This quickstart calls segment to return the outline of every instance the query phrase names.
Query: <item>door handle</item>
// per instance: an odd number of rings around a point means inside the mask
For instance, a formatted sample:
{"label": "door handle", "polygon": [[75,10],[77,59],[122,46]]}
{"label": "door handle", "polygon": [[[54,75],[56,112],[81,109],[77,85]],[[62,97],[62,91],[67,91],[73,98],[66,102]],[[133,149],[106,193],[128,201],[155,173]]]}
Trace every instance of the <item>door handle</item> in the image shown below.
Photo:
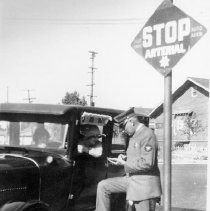
{"label": "door handle", "polygon": [[110,165],[107,159],[105,162],[105,167],[107,167],[107,169]]}

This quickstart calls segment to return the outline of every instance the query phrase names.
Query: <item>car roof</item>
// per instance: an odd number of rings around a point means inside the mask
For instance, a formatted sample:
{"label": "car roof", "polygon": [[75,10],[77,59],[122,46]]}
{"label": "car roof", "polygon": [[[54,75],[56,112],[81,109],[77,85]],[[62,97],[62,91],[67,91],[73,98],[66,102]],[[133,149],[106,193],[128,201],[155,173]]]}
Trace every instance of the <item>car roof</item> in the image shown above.
{"label": "car roof", "polygon": [[99,114],[110,115],[112,118],[122,112],[122,110],[96,107],[85,106],[73,105],[47,104],[17,103],[3,103],[1,104],[0,105],[0,119],[2,120],[17,121],[38,121],[43,122],[41,121],[59,122],[64,123],[69,122],[69,118],[71,117],[73,113],[80,114],[83,112],[87,112]]}

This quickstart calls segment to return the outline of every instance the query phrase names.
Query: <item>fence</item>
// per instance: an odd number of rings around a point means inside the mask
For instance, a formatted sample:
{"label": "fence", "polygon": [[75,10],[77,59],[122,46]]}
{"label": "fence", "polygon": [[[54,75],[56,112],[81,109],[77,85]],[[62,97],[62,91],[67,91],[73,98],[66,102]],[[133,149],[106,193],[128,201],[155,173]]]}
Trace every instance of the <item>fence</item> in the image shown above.
{"label": "fence", "polygon": [[[207,161],[208,159],[208,150],[207,143],[205,144],[200,145],[195,143],[191,143],[187,144],[179,145],[173,144],[172,149],[172,163],[181,162],[185,162],[202,161]],[[160,146],[159,149],[159,153],[158,155],[160,163],[162,160],[163,162],[163,146]]]}

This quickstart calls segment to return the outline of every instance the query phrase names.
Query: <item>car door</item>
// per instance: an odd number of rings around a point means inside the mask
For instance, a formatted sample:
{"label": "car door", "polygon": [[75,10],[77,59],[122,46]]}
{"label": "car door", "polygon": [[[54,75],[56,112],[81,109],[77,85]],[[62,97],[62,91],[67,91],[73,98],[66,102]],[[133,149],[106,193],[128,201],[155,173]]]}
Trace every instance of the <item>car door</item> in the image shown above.
{"label": "car door", "polygon": [[97,184],[102,180],[106,178],[106,175],[107,169],[105,165],[105,159],[103,156],[99,158],[94,158],[90,156],[86,155],[82,155],[84,156],[81,156],[81,160],[77,160],[75,164],[75,168],[73,178],[73,207],[73,211],[85,210],[89,210],[94,209],[96,196]]}
{"label": "car door", "polygon": [[[118,124],[114,124],[113,129],[113,134],[111,139],[110,144],[108,155],[108,157],[116,158],[121,154],[126,154],[126,148],[127,140],[125,139],[126,137],[122,135],[122,132]],[[124,167],[119,165],[114,165],[107,160],[107,165],[108,169],[107,170],[107,176],[108,178],[111,177],[121,176],[124,175]]]}
{"label": "car door", "polygon": [[72,193],[73,197],[71,201],[73,202],[72,209],[73,211],[88,210],[95,210],[96,196],[97,186],[100,181],[107,178],[114,176],[118,176],[123,174],[123,166],[113,166],[108,164],[107,157],[117,157],[121,153],[125,153],[125,145],[116,143],[116,137],[113,138],[113,122],[110,122],[105,125],[102,130],[105,137],[102,139],[103,153],[101,157],[95,158],[91,156],[84,153],[80,155],[75,159],[75,163],[72,184]]}
{"label": "car door", "polygon": [[40,168],[41,180],[41,194],[40,199],[51,206],[52,211],[64,210],[67,206],[70,188],[70,186],[72,167],[70,163],[66,160],[58,155],[50,153],[45,153],[43,151],[39,158],[39,160],[46,160],[46,162],[43,161],[43,163]]}
{"label": "car door", "polygon": [[91,210],[95,209],[96,197],[97,184],[102,180],[106,178],[107,178],[107,168],[106,164],[107,152],[106,148],[109,137],[109,134],[106,133],[107,130],[104,130],[105,126],[100,129],[106,134],[105,135],[105,136],[102,140],[103,152],[102,156],[96,158],[85,153],[80,154],[76,153],[74,158],[75,162],[75,163],[72,182],[72,197],[71,204],[72,202],[71,209],[72,211],[87,210]]}
{"label": "car door", "polygon": [[[113,135],[111,140],[110,145],[108,156],[109,157],[116,158],[121,154],[126,154],[127,142],[128,141],[125,136],[122,135],[122,132],[118,124],[114,124],[113,131]],[[115,194],[111,194],[111,211],[117,211],[119,210],[124,211],[126,203],[125,204],[126,198],[126,194],[124,193],[117,193]],[[107,178],[117,177],[124,176],[124,166],[118,165],[114,165],[107,160]]]}

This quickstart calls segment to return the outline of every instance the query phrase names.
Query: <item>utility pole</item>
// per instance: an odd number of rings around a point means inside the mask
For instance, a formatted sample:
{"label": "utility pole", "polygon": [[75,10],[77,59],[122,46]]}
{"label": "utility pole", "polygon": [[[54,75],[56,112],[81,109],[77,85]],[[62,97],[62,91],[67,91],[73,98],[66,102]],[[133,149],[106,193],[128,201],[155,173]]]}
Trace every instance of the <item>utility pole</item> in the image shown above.
{"label": "utility pole", "polygon": [[7,98],[7,103],[9,103],[9,89],[7,85],[7,90],[6,94]]}
{"label": "utility pole", "polygon": [[35,100],[37,98],[32,98],[30,92],[33,90],[28,90],[30,89],[26,90],[27,92],[27,98],[23,99],[28,101],[28,103],[32,103],[34,99]]}
{"label": "utility pole", "polygon": [[90,58],[92,61],[92,66],[88,68],[92,69],[90,70],[92,71],[88,73],[91,73],[91,83],[92,84],[86,85],[91,87],[90,93],[91,94],[87,96],[90,96],[90,106],[95,106],[95,104],[93,100],[93,99],[95,96],[93,94],[93,88],[95,84],[94,81],[94,73],[95,71],[93,70],[98,69],[94,67],[94,60],[97,53],[98,52],[90,51],[88,52],[91,54],[91,58]]}

